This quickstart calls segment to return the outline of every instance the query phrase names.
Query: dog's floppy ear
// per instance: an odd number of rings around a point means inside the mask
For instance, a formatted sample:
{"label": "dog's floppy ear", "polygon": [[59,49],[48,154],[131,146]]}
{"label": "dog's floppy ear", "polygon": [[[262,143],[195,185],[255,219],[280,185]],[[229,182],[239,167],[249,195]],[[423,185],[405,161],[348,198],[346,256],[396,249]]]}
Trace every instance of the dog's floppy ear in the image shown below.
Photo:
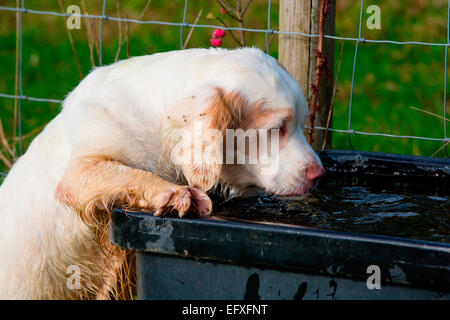
{"label": "dog's floppy ear", "polygon": [[240,116],[242,105],[245,101],[237,92],[225,93],[222,89],[216,88],[213,94],[209,94],[206,98],[199,96],[192,96],[190,101],[177,108],[168,116],[169,124],[169,128],[177,128],[183,130],[177,130],[179,138],[171,153],[172,161],[179,165],[183,174],[190,186],[198,188],[207,191],[211,189],[218,183],[222,168],[223,158],[223,142],[225,138],[225,130],[231,128],[235,128]]}

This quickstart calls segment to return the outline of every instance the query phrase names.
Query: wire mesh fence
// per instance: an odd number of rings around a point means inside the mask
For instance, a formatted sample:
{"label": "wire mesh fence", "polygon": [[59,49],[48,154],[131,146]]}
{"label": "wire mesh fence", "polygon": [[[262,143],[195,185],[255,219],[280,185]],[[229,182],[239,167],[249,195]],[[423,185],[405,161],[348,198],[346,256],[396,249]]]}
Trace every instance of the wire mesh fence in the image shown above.
{"label": "wire mesh fence", "polygon": [[[385,39],[366,39],[362,31],[364,4],[364,0],[360,1],[360,6],[358,32],[357,37],[347,37],[325,34],[324,38],[350,42],[355,45],[354,50],[350,95],[348,110],[347,128],[333,128],[315,127],[316,130],[326,130],[347,135],[349,144],[353,150],[351,143],[351,137],[355,135],[377,136],[404,139],[415,139],[442,142],[442,148],[448,158],[446,147],[450,142],[447,125],[447,80],[448,48],[450,44],[450,0],[447,6],[447,34],[445,42],[400,41]],[[385,132],[371,132],[355,130],[352,121],[352,113],[354,106],[354,100],[355,74],[358,68],[358,50],[363,43],[384,44],[389,44],[402,46],[409,45],[415,45],[437,47],[442,47],[445,51],[444,66],[445,70],[444,74],[443,117],[443,137],[433,137],[410,135],[402,135]],[[289,32],[271,29],[271,12],[273,5],[272,1],[267,0],[267,17],[266,28],[258,28],[236,27],[213,24],[190,23],[186,20],[189,1],[184,0],[183,13],[181,22],[124,18],[106,14],[107,0],[102,0],[102,15],[88,14],[78,14],[32,9],[28,7],[26,0],[20,0],[20,6],[0,6],[0,12],[14,12],[18,14],[17,33],[18,40],[17,55],[18,59],[17,63],[18,69],[17,79],[18,83],[18,95],[0,91],[0,99],[17,99],[17,114],[18,120],[17,133],[19,148],[19,155],[23,155],[22,108],[22,101],[45,102],[58,104],[63,103],[62,99],[28,96],[22,82],[23,76],[22,68],[23,64],[22,52],[23,48],[23,27],[26,22],[26,15],[36,15],[53,16],[66,18],[74,15],[83,18],[95,19],[99,21],[99,64],[102,65],[103,37],[103,23],[107,21],[131,23],[142,25],[154,25],[179,27],[179,48],[183,49],[186,35],[185,30],[189,28],[197,28],[220,29],[235,31],[243,31],[253,33],[261,33],[265,35],[265,51],[270,54],[269,45],[269,35],[289,35],[313,38],[319,37],[319,34],[313,34],[298,32]],[[0,172],[3,177],[5,172]]]}

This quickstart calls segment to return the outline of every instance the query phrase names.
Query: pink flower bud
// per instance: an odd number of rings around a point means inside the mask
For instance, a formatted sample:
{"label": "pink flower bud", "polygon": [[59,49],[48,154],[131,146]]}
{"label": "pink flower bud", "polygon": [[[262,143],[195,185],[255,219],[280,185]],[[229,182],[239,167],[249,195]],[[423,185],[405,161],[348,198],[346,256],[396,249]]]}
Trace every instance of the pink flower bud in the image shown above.
{"label": "pink flower bud", "polygon": [[221,8],[221,13],[224,14],[227,12],[224,8]]}
{"label": "pink flower bud", "polygon": [[221,29],[215,29],[213,35],[214,38],[223,38],[225,36],[226,32],[225,30]]}
{"label": "pink flower bud", "polygon": [[223,41],[219,38],[213,38],[209,41],[211,41],[211,45],[214,47],[218,47],[221,46],[222,42]]}

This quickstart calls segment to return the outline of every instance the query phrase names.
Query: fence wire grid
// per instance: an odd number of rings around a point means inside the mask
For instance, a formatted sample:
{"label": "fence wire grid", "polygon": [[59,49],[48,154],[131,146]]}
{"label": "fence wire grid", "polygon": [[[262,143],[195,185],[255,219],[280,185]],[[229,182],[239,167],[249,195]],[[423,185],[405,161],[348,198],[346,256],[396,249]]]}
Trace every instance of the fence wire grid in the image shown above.
{"label": "fence wire grid", "polygon": [[[64,100],[28,96],[24,94],[22,82],[22,54],[23,42],[22,35],[24,14],[30,14],[54,16],[61,17],[78,16],[81,18],[91,18],[100,20],[99,43],[99,64],[102,65],[103,29],[103,22],[108,20],[112,21],[133,23],[145,25],[155,25],[176,26],[180,27],[180,49],[183,49],[184,34],[183,32],[185,28],[205,28],[231,30],[259,33],[265,33],[265,51],[269,54],[269,35],[275,34],[282,35],[292,35],[312,38],[319,37],[319,34],[311,34],[299,32],[291,32],[275,30],[271,28],[270,22],[272,2],[271,0],[267,0],[267,18],[266,29],[231,27],[227,27],[220,25],[190,23],[186,22],[186,18],[189,0],[184,0],[183,20],[179,22],[160,21],[152,20],[142,20],[105,15],[107,0],[103,0],[102,5],[102,15],[86,14],[74,14],[51,11],[39,10],[34,10],[26,7],[25,0],[20,0],[20,7],[14,7],[0,6],[0,11],[9,11],[19,13],[18,35],[19,37],[18,55],[19,59],[18,64],[18,89],[19,95],[3,93],[0,92],[0,98],[13,99],[18,99],[18,123],[19,155],[23,155],[23,145],[21,101],[26,100],[38,102],[60,103]],[[376,136],[405,139],[415,139],[431,141],[439,141],[443,143],[443,148],[448,158],[449,156],[445,147],[450,143],[450,139],[448,136],[446,119],[443,121],[444,125],[444,137],[440,138],[406,135],[399,135],[387,133],[359,131],[352,129],[353,92],[354,92],[355,75],[357,68],[358,47],[362,43],[370,43],[404,45],[415,45],[445,47],[445,51],[444,68],[445,66],[444,89],[443,117],[446,118],[447,114],[447,80],[448,48],[450,45],[450,0],[448,1],[447,10],[447,41],[444,43],[437,42],[403,41],[367,39],[363,37],[362,28],[364,5],[364,0],[361,0],[358,33],[358,37],[343,37],[334,35],[324,34],[323,38],[355,42],[355,48],[351,84],[350,99],[348,111],[348,122],[347,129],[339,129],[316,126],[314,129],[347,134],[350,147],[353,149],[351,142],[351,135],[361,135]],[[0,176],[4,176],[7,174],[0,171]]]}

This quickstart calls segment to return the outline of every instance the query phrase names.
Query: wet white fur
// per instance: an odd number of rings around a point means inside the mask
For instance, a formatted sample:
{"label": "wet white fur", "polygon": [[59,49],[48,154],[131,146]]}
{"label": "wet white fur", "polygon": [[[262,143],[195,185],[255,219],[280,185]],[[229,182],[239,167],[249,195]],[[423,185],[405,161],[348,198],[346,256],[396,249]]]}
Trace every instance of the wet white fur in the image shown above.
{"label": "wet white fur", "polygon": [[[276,60],[257,49],[248,48],[235,50],[213,49],[195,49],[157,54],[132,58],[107,66],[97,68],[86,77],[65,99],[62,110],[33,141],[24,155],[18,159],[0,188],[0,299],[65,298],[68,294],[66,269],[70,265],[88,266],[93,257],[83,257],[83,253],[95,251],[91,232],[72,210],[61,205],[55,198],[55,190],[73,155],[93,153],[106,149],[115,158],[133,167],[155,172],[161,152],[161,135],[166,116],[178,102],[192,95],[197,96],[213,94],[214,88],[221,87],[225,92],[237,90],[251,102],[263,99],[273,108],[296,108],[299,124],[304,121],[307,112],[305,100],[297,82],[277,64]],[[299,130],[288,142],[287,147],[280,155],[280,169],[276,175],[258,178],[258,184],[271,190],[286,187],[282,185],[293,175],[299,162],[318,161]],[[170,165],[159,171],[162,178],[175,181],[175,173]],[[49,287],[53,288],[51,293],[47,292]]]}

